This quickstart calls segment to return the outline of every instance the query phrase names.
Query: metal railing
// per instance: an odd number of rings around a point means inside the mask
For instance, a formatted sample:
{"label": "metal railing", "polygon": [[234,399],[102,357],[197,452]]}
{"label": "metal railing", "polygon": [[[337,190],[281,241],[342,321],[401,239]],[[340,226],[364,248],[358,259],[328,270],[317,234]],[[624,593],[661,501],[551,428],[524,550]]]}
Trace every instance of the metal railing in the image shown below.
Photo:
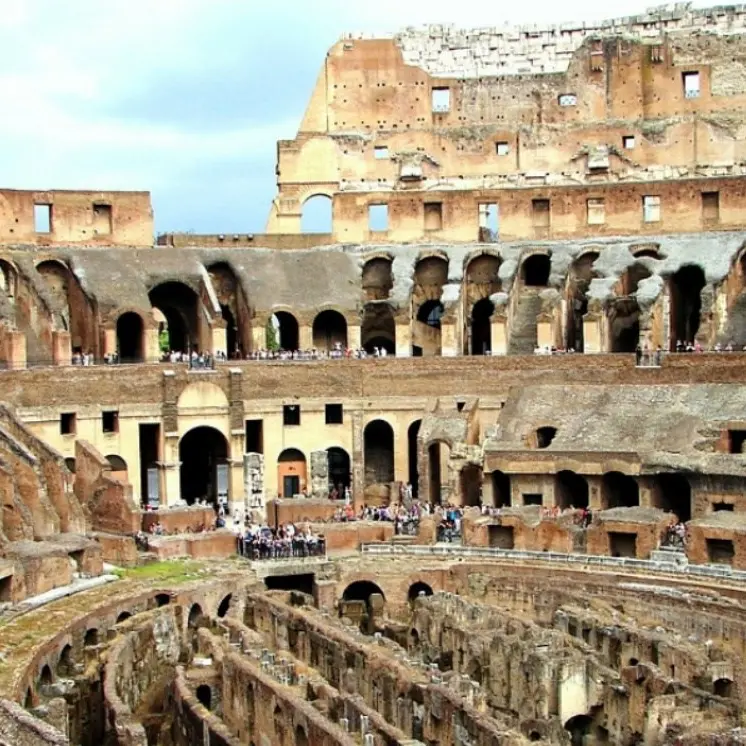
{"label": "metal railing", "polygon": [[551,563],[605,567],[620,569],[626,568],[654,572],[665,572],[681,575],[715,578],[724,578],[746,583],[746,571],[735,570],[728,565],[682,565],[672,562],[661,562],[633,558],[552,552],[548,552],[453,545],[407,545],[365,544],[360,548],[363,554],[378,556],[407,555],[437,557],[480,558],[535,561]]}

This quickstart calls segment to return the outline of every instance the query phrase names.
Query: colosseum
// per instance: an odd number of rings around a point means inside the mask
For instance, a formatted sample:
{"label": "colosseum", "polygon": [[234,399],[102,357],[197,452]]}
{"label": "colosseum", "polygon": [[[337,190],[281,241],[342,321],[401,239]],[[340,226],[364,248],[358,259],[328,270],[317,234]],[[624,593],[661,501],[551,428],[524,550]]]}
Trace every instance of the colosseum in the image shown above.
{"label": "colosseum", "polygon": [[746,740],[746,5],[696,9],[685,3],[599,24],[461,29],[434,25],[383,38],[344,37],[328,51],[295,139],[277,143],[277,190],[263,234],[155,234],[149,192],[0,190],[0,746],[489,746],[558,745],[731,746]]}

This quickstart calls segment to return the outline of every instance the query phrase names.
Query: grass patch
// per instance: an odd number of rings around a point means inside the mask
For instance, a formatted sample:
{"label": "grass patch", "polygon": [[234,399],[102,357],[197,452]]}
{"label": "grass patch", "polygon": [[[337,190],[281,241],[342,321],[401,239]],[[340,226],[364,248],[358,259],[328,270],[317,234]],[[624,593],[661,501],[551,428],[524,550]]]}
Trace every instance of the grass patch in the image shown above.
{"label": "grass patch", "polygon": [[171,582],[192,579],[204,574],[205,567],[201,563],[190,561],[169,560],[151,563],[132,568],[120,568],[113,572],[122,579],[166,581]]}

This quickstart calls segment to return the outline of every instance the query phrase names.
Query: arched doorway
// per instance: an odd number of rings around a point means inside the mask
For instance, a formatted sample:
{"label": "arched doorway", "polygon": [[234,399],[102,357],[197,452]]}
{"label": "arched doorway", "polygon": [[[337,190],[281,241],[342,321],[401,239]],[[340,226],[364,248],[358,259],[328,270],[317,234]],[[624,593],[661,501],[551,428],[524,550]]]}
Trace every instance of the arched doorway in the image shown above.
{"label": "arched doorway", "polygon": [[394,479],[394,431],[390,424],[382,420],[373,420],[366,425],[363,436],[364,442],[364,484],[367,492],[370,488],[378,496],[385,499],[390,497],[390,486]]}
{"label": "arched doorway", "polygon": [[408,480],[412,490],[412,497],[417,498],[419,490],[418,489],[419,476],[418,467],[418,436],[422,420],[418,419],[411,423],[408,429]]}
{"label": "arched doorway", "polygon": [[656,475],[653,492],[653,506],[667,512],[675,513],[680,522],[688,522],[692,517],[691,494],[691,485],[687,477],[680,473],[666,473]]}
{"label": "arched doorway", "polygon": [[331,310],[327,310],[318,314],[314,320],[313,325],[313,344],[315,348],[319,350],[330,351],[338,348],[345,349],[347,346],[347,322],[343,315],[337,311]]}
{"label": "arched doorway", "polygon": [[379,301],[388,299],[393,285],[392,260],[384,257],[376,257],[367,261],[364,266],[362,276],[362,287],[367,301]]}
{"label": "arched doorway", "polygon": [[483,298],[474,305],[472,309],[471,326],[471,355],[483,355],[491,352],[492,348],[492,341],[491,318],[495,308],[494,303],[488,298]]}
{"label": "arched doorway", "polygon": [[534,254],[529,256],[523,261],[521,272],[524,285],[530,287],[544,287],[548,285],[551,271],[551,261],[549,256],[544,254]]}
{"label": "arched doorway", "polygon": [[331,234],[333,231],[333,204],[330,196],[318,194],[310,197],[304,201],[301,210],[301,233],[305,234],[310,233]]}
{"label": "arched doorway", "polygon": [[305,455],[298,449],[290,448],[282,451],[278,458],[278,488],[280,492],[280,496],[284,498],[291,498],[303,492],[306,488],[307,476],[307,468]]}
{"label": "arched doorway", "polygon": [[196,692],[196,696],[198,700],[207,710],[211,710],[212,696],[211,689],[209,685],[203,684],[197,687]]}
{"label": "arched doorway", "polygon": [[567,349],[579,352],[584,351],[584,335],[583,320],[588,311],[588,301],[587,294],[591,281],[598,275],[592,267],[601,254],[597,252],[586,252],[577,258],[573,264],[567,285],[565,344]]}
{"label": "arched doorway", "polygon": [[201,605],[195,602],[190,609],[187,622],[189,628],[195,629],[203,623],[204,615]]}
{"label": "arched doorway", "polygon": [[412,296],[413,319],[412,334],[413,356],[433,356],[441,354],[441,320],[444,313],[444,307],[441,301],[444,286],[448,283],[448,260],[438,256],[429,256],[418,261],[415,268]]}
{"label": "arched doorway", "polygon": [[[277,311],[270,319],[270,324],[272,324],[275,331],[275,340],[279,349],[287,351],[295,351],[299,349],[299,327],[297,319],[290,313],[285,311]],[[267,344],[268,349],[271,344]]]}
{"label": "arched doorway", "polygon": [[369,605],[370,597],[375,594],[380,594],[385,600],[385,596],[381,588],[374,582],[366,580],[360,580],[352,583],[346,587],[343,593],[343,601],[362,601]]}
{"label": "arched doorway", "polygon": [[330,493],[336,488],[340,498],[344,497],[345,489],[351,485],[351,468],[349,455],[344,449],[337,447],[331,447],[327,449],[328,465],[328,473],[329,491]]}
{"label": "arched doorway", "polygon": [[623,507],[632,507],[639,506],[639,487],[637,481],[632,477],[619,472],[610,472],[603,475],[602,482],[602,504],[604,509],[609,509]]}
{"label": "arched doorway", "polygon": [[166,320],[159,330],[165,346],[172,351],[187,353],[199,349],[199,320],[198,315],[199,299],[195,291],[183,282],[169,281],[156,286],[149,291],[149,299],[152,306],[158,309]]}
{"label": "arched doorway", "polygon": [[412,603],[423,594],[426,596],[433,596],[433,590],[431,586],[421,580],[411,585],[408,592],[408,601]]}
{"label": "arched doorway", "polygon": [[584,713],[573,717],[567,720],[564,727],[570,735],[570,740],[571,746],[583,746],[586,742],[586,736],[590,735],[593,722],[592,718]]}
{"label": "arched doorway", "polygon": [[587,508],[589,504],[589,490],[587,480],[582,476],[572,471],[564,470],[558,473],[556,478],[555,495],[555,503],[560,509],[573,508]]}
{"label": "arched doorway", "polygon": [[232,594],[227,594],[221,601],[218,607],[217,612],[217,618],[224,618],[227,614],[230,609],[231,604],[232,600]]}
{"label": "arched doorway", "polygon": [[385,349],[387,354],[391,355],[395,354],[395,344],[396,332],[395,321],[392,309],[388,303],[366,303],[361,324],[361,342],[362,346],[368,354],[373,354],[376,348]]}
{"label": "arched doorway", "polygon": [[643,263],[636,262],[624,273],[618,285],[617,296],[610,301],[608,313],[611,351],[629,353],[634,352],[640,341],[640,308],[636,296],[640,282],[652,275]]}
{"label": "arched doorway", "polygon": [[701,293],[706,283],[704,272],[698,265],[684,265],[671,277],[670,285],[671,309],[670,313],[671,325],[671,349],[674,350],[677,342],[694,343],[700,324],[700,318],[702,302]]}
{"label": "arched doorway", "polygon": [[228,498],[229,486],[229,446],[225,436],[216,429],[208,426],[201,426],[191,430],[182,437],[179,446],[179,459],[181,463],[181,477],[180,482],[181,498],[192,505],[196,500],[203,499],[215,506]]}
{"label": "arched doorway", "polygon": [[120,363],[133,363],[142,362],[144,358],[144,325],[141,316],[134,312],[125,312],[118,317],[116,326],[117,344],[117,351]]}

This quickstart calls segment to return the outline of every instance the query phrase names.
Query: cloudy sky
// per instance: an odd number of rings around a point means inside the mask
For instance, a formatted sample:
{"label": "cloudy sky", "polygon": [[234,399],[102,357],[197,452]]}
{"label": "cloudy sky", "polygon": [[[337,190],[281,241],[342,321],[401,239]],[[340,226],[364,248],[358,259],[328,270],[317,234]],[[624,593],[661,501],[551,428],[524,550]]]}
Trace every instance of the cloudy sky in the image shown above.
{"label": "cloudy sky", "polygon": [[0,0],[0,50],[0,187],[39,189],[56,188],[144,189],[152,191],[158,231],[262,232],[274,192],[275,140],[293,138],[327,50],[346,31],[384,32],[429,22],[476,26],[592,19],[642,12],[649,2],[630,0],[611,6],[589,0],[537,1],[514,5],[487,0],[213,0]]}

